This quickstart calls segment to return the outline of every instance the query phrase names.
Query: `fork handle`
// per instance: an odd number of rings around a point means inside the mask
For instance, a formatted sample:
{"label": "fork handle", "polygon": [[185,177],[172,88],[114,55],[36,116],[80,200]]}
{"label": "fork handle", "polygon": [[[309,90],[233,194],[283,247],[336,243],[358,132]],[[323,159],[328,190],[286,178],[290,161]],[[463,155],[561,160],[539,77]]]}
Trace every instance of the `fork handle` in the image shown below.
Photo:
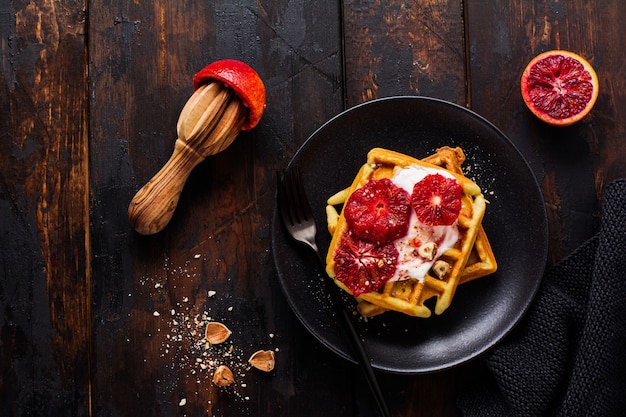
{"label": "fork handle", "polygon": [[374,396],[380,412],[383,417],[389,417],[390,413],[385,400],[381,389],[362,341],[355,328],[350,315],[351,315],[341,297],[340,288],[332,282],[330,277],[328,277],[325,271],[325,262],[320,252],[317,247],[313,246],[323,271],[324,281],[329,292],[336,309],[340,311],[345,327],[349,335],[353,350],[357,357],[357,361],[364,374],[367,383]]}
{"label": "fork handle", "polygon": [[371,363],[358,334],[352,323],[351,319],[348,312],[345,308],[342,308],[342,315],[346,324],[346,327],[351,336],[353,348],[359,358],[358,361],[363,372],[368,385],[373,394],[382,416],[385,417],[389,417],[390,413],[387,406],[383,395],[372,367]]}

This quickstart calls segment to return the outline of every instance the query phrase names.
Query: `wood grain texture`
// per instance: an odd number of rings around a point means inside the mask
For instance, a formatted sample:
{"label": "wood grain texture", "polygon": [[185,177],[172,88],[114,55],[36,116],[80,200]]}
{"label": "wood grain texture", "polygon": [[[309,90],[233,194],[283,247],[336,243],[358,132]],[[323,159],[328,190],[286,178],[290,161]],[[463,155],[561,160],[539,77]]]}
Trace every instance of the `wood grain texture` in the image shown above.
{"label": "wood grain texture", "polygon": [[454,0],[422,1],[382,1],[378,0],[358,1],[347,0],[343,4],[345,49],[345,89],[348,107],[373,99],[396,95],[421,95],[439,98],[466,105],[465,50],[461,3]]}
{"label": "wood grain texture", "polygon": [[[339,399],[323,404],[319,401],[351,380],[349,366],[315,343],[295,319],[283,299],[271,262],[269,221],[274,201],[275,171],[288,160],[313,130],[341,110],[339,16],[335,2],[192,2],[134,2],[120,6],[97,1],[91,5],[91,66],[94,94],[91,117],[92,147],[92,187],[94,198],[94,252],[95,300],[98,317],[95,341],[98,363],[95,376],[95,407],[105,415],[275,415],[279,409],[290,415],[305,415],[312,407],[333,415]],[[209,62],[224,58],[237,58],[253,66],[267,85],[267,108],[259,126],[249,133],[242,133],[229,148],[198,165],[188,179],[171,222],[162,232],[150,237],[139,236],[131,230],[124,211],[135,191],[159,169],[173,151],[177,115],[192,91],[192,76]],[[206,347],[202,342],[203,323],[210,319],[223,322],[234,332],[226,344]],[[258,349],[276,349],[277,365],[273,375],[246,369],[247,358]],[[214,368],[225,363],[235,372],[236,385],[222,390],[210,383]],[[350,400],[339,408],[351,415]],[[298,349],[291,349],[292,341],[302,339]],[[344,378],[332,378],[337,369]]]}
{"label": "wood grain texture", "polygon": [[[330,416],[375,417],[378,412],[359,370],[322,346],[298,321],[281,293],[272,259],[270,224],[274,202],[276,169],[284,167],[310,134],[343,109],[375,98],[397,95],[425,95],[467,105],[497,125],[525,155],[543,190],[550,228],[550,263],[556,262],[596,231],[602,192],[607,183],[626,174],[624,54],[622,26],[626,5],[622,0],[518,1],[394,0],[241,0],[65,1],[36,0],[0,2],[0,286],[0,416]],[[133,231],[126,211],[133,196],[166,162],[174,150],[178,114],[193,91],[192,76],[209,62],[225,58],[237,58],[253,66],[267,87],[267,110],[256,129],[240,134],[229,148],[197,165],[188,178],[171,221],[163,231],[147,237]],[[540,51],[565,48],[589,58],[600,78],[600,96],[593,111],[582,123],[561,129],[544,125],[527,112],[519,93],[519,78],[526,63]],[[444,372],[424,376],[378,375],[393,416],[458,416],[454,398],[484,367],[478,360]],[[204,327],[208,320],[221,321],[234,332],[224,344],[210,346],[202,342]],[[276,351],[276,368],[268,374],[247,367],[248,357],[259,348]],[[213,371],[221,363],[233,368],[236,383],[221,389],[211,383]]]}
{"label": "wood grain texture", "polygon": [[0,259],[2,275],[0,291],[0,378],[1,384],[0,415],[77,415],[86,413],[89,407],[92,317],[90,298],[91,280],[89,257],[88,144],[87,129],[85,17],[81,2],[69,1],[63,4],[40,2],[17,4],[3,3],[0,9],[2,45],[2,80],[0,84],[2,136],[0,143],[0,216],[1,228]]}
{"label": "wood grain texture", "polygon": [[[617,68],[624,68],[626,57],[614,51],[621,50],[624,40],[617,27],[617,20],[626,14],[626,4],[596,0],[587,2],[534,1],[520,5],[514,1],[499,3],[498,8],[490,1],[468,2],[468,35],[471,53],[471,92],[472,108],[493,122],[506,133],[528,160],[543,190],[550,227],[550,262],[555,263],[591,236],[596,229],[602,191],[607,182],[626,175],[626,168],[620,160],[626,152],[626,144],[623,139],[626,126],[619,114],[626,104],[623,89],[615,87],[623,84],[623,78]],[[564,49],[573,51],[588,59],[598,73],[600,86],[599,98],[593,110],[582,122],[568,128],[555,128],[539,122],[525,107],[519,91],[519,80],[525,66],[536,55],[549,49]]]}

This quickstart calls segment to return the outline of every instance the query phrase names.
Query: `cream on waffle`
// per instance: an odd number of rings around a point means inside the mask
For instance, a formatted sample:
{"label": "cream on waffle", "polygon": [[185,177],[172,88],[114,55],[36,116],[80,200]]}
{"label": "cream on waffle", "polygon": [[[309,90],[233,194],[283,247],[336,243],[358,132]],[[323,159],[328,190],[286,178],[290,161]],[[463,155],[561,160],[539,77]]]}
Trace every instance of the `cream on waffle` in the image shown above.
{"label": "cream on waffle", "polygon": [[481,224],[485,210],[486,202],[478,186],[463,175],[461,165],[466,158],[460,148],[443,147],[438,149],[436,153],[422,160],[392,151],[379,148],[372,149],[368,154],[367,161],[360,169],[351,186],[329,198],[327,209],[328,230],[333,235],[327,257],[327,272],[343,290],[352,293],[335,275],[335,253],[344,235],[348,233],[348,226],[342,212],[340,216],[335,207],[346,202],[352,193],[373,179],[391,178],[401,169],[415,166],[439,172],[445,170],[448,175],[454,177],[462,188],[461,211],[454,227],[458,230],[458,239],[453,246],[441,251],[429,264],[429,268],[423,277],[406,277],[390,279],[377,291],[364,292],[357,296],[359,312],[365,316],[373,316],[388,310],[392,310],[419,317],[430,317],[431,311],[423,302],[436,296],[435,314],[441,314],[449,307],[456,289],[459,284],[473,280],[494,272],[497,267],[489,242]]}

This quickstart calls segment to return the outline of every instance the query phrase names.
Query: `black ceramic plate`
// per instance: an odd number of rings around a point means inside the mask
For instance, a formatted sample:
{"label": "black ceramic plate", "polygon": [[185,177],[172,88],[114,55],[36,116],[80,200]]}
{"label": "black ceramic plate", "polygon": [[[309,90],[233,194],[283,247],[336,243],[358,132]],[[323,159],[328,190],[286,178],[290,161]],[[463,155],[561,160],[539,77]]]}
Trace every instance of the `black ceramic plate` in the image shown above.
{"label": "black ceramic plate", "polygon": [[[496,128],[482,117],[464,108],[441,100],[419,97],[394,97],[372,101],[355,107],[333,118],[314,133],[298,151],[290,163],[299,167],[318,223],[318,243],[325,254],[331,238],[326,230],[325,207],[327,198],[350,184],[372,147],[382,147],[422,158],[444,145],[462,147],[467,157],[464,167],[466,175],[478,183],[489,202],[483,224],[492,245],[499,269],[495,274],[460,286],[450,307],[441,315],[425,319],[389,312],[367,320],[355,316],[356,327],[362,336],[374,368],[395,373],[417,374],[441,370],[460,364],[486,351],[508,333],[525,313],[537,289],[544,271],[547,254],[547,222],[541,192],[529,167],[512,143]],[[319,341],[344,358],[353,361],[349,344],[335,315],[315,264],[307,249],[291,240],[280,223],[274,210],[272,233],[273,252],[280,284],[292,309],[303,324]]]}

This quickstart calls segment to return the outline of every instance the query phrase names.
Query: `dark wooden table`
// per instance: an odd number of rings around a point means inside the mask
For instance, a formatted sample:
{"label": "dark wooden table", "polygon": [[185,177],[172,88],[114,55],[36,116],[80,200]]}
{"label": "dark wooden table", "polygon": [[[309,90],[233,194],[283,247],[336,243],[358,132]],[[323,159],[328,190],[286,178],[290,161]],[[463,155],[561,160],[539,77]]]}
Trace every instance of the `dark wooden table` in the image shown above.
{"label": "dark wooden table", "polygon": [[[375,406],[358,369],[319,344],[296,319],[279,288],[271,251],[269,223],[274,203],[275,174],[314,130],[340,111],[371,99],[396,95],[424,95],[466,105],[499,126],[527,159],[542,188],[549,221],[549,264],[553,264],[595,233],[603,187],[612,180],[626,175],[626,94],[623,20],[626,16],[626,3],[621,0],[443,1],[221,0],[209,1],[0,1],[0,136],[0,416],[377,416]],[[231,147],[199,165],[188,180],[172,222],[158,235],[140,236],[131,229],[126,212],[131,197],[164,163],[172,152],[178,114],[192,91],[192,75],[208,63],[223,58],[241,59],[257,69],[267,88],[267,110],[258,128],[240,135]],[[569,128],[552,128],[540,122],[526,110],[518,90],[522,68],[535,54],[554,48],[568,49],[588,58],[598,72],[601,91],[595,107],[587,119]],[[476,360],[451,370],[423,376],[378,375],[394,416],[456,416],[455,395],[482,368]],[[234,331],[228,343],[208,348],[200,343],[201,323],[209,318],[222,321]],[[246,369],[247,357],[258,348],[276,351],[276,369],[268,374]],[[211,384],[212,366],[222,362],[232,365],[238,382],[225,390]]]}

